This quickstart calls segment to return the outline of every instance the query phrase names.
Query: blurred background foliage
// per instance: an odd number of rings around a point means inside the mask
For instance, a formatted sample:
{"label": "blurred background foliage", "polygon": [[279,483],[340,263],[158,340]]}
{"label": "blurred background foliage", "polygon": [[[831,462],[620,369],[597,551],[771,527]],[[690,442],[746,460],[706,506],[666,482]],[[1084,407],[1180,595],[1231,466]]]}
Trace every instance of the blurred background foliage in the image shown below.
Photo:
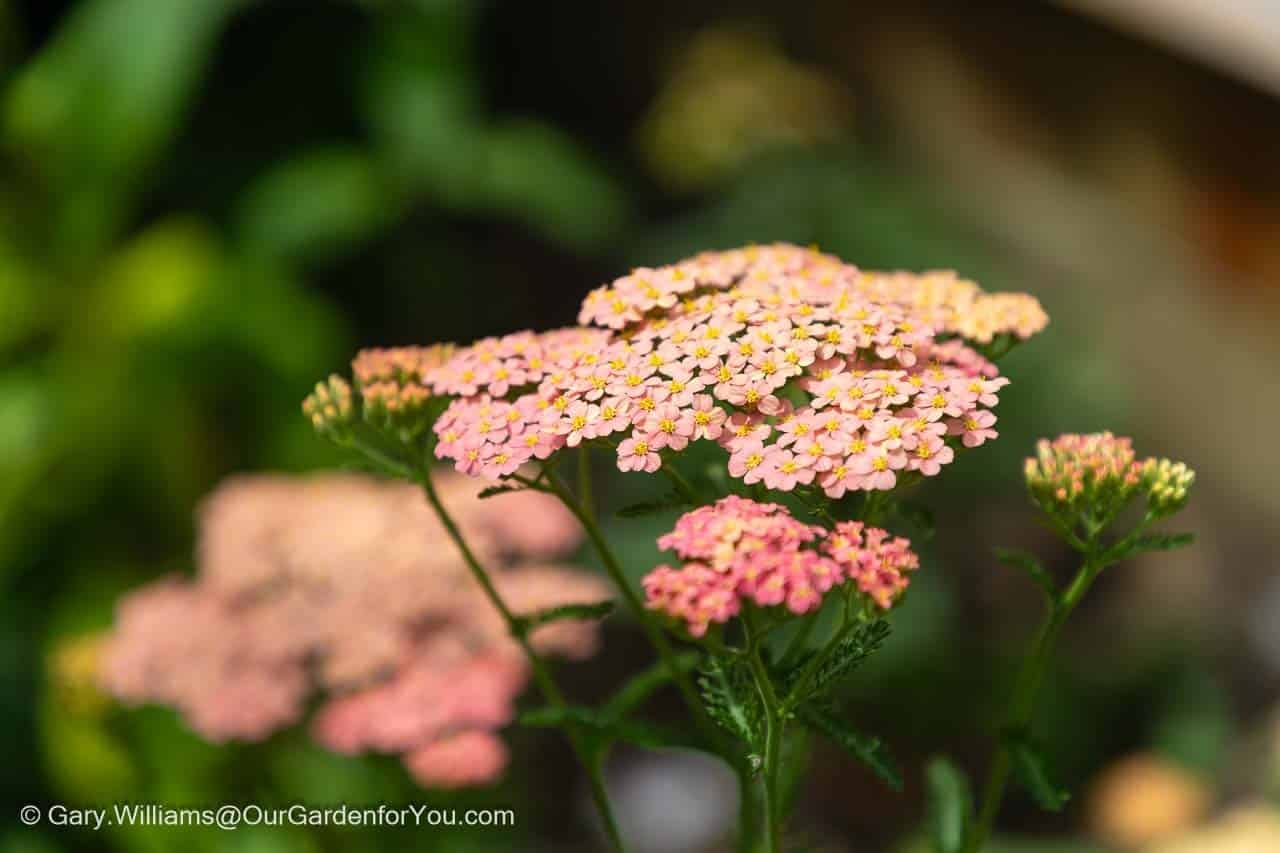
{"label": "blurred background foliage", "polygon": [[[1050,331],[1006,360],[1014,384],[999,409],[1001,440],[962,459],[918,497],[940,521],[891,643],[849,698],[851,715],[891,740],[910,773],[903,798],[820,751],[800,802],[801,825],[817,850],[916,850],[923,759],[941,749],[980,769],[994,708],[1038,606],[1036,594],[989,556],[996,543],[1035,549],[1065,572],[1069,561],[1035,525],[1019,491],[1020,460],[1037,436],[1110,427],[1133,434],[1141,450],[1183,456],[1202,472],[1194,514],[1201,545],[1184,555],[1113,571],[1080,621],[1036,728],[1078,798],[1063,815],[1046,817],[1020,798],[1010,804],[1005,853],[1161,844],[1280,790],[1280,590],[1272,531],[1280,516],[1273,451],[1276,286],[1280,279],[1280,163],[1280,106],[1269,92],[1076,12],[1029,5],[975,9],[944,4],[585,2],[538,4],[445,0],[82,0],[0,1],[0,682],[4,814],[28,802],[426,802],[513,806],[520,826],[489,833],[313,830],[266,827],[223,833],[118,827],[106,832],[0,828],[0,848],[16,850],[160,850],[595,849],[580,784],[562,744],[513,730],[514,770],[499,788],[459,795],[416,791],[395,761],[332,757],[298,731],[261,745],[208,746],[164,710],[120,711],[93,689],[90,632],[108,625],[116,597],[145,579],[190,568],[193,507],[227,473],[340,465],[297,412],[302,395],[361,346],[416,343],[570,324],[583,293],[630,267],[758,240],[813,243],[865,267],[955,268],[989,288],[1033,291],[1051,312]],[[624,813],[660,801],[673,815],[642,850],[714,849],[719,824],[681,836],[673,811],[706,804],[659,796],[688,766],[623,755],[615,766]],[[565,670],[574,693],[597,696],[646,658],[641,643],[620,619],[599,661]],[[612,525],[636,578],[655,562],[659,518]],[[652,484],[611,474],[598,469],[612,507],[644,498]]]}

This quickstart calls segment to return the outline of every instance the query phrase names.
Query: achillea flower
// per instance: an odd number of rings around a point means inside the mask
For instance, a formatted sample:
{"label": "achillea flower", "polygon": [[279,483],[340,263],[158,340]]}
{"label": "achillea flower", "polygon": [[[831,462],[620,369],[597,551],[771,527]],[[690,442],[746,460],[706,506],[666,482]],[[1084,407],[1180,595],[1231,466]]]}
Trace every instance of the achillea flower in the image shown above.
{"label": "achillea flower", "polygon": [[402,386],[421,384],[430,371],[445,363],[453,354],[454,348],[453,344],[439,344],[425,347],[374,348],[360,351],[352,362],[352,372],[356,382],[361,388],[387,382]]}
{"label": "achillea flower", "polygon": [[[414,486],[347,475],[304,478],[266,476],[234,478],[214,493],[201,510],[195,579],[165,579],[135,592],[120,603],[116,628],[103,647],[100,677],[107,691],[130,703],[154,702],[174,706],[194,729],[211,740],[257,740],[300,720],[313,693],[329,691],[313,725],[316,736],[329,747],[348,753],[371,749],[404,755],[416,778],[441,782],[477,779],[504,752],[490,749],[486,761],[460,762],[456,751],[427,749],[439,739],[465,744],[471,732],[487,737],[506,723],[527,680],[526,661],[477,587],[420,492]],[[574,549],[581,534],[571,515],[552,497],[530,492],[476,501],[473,484],[449,475],[438,486],[476,551],[494,568],[494,582],[517,613],[607,597],[608,589],[596,577],[546,563]],[[542,627],[530,637],[541,651],[583,658],[596,650],[595,623],[559,622]]]}
{"label": "achillea flower", "polygon": [[313,392],[304,401],[302,405],[303,411],[318,432],[329,434],[339,431],[354,419],[354,412],[351,389],[348,383],[336,374],[325,381],[317,384]]}
{"label": "achillea flower", "polygon": [[891,537],[883,530],[852,522],[841,523],[832,531],[799,522],[781,506],[731,496],[681,516],[674,530],[658,539],[659,547],[673,551],[686,562],[680,569],[665,565],[656,568],[643,579],[648,607],[684,623],[691,636],[703,636],[712,623],[723,624],[739,613],[744,599],[761,606],[785,605],[792,613],[803,614],[819,608],[823,595],[834,587],[851,581],[881,608],[889,609],[908,584],[908,573],[918,568],[918,559],[905,539]]}
{"label": "achillea flower", "polygon": [[[433,392],[458,397],[435,424],[437,457],[451,459],[462,473],[498,479],[528,462],[584,440],[602,440],[616,446],[620,470],[657,471],[665,454],[680,453],[693,441],[714,440],[730,451],[730,475],[785,491],[814,482],[834,499],[849,490],[892,489],[903,471],[935,476],[954,456],[954,447],[975,447],[996,436],[992,407],[1006,381],[991,363],[953,334],[984,341],[999,333],[1027,337],[1044,325],[1043,313],[1031,297],[986,294],[949,274],[866,274],[830,256],[790,245],[706,253],[672,266],[638,270],[587,296],[578,320],[589,327],[487,339],[458,352],[425,380]],[[787,425],[793,422],[809,431],[802,451],[779,452],[800,438]],[[901,435],[922,436],[908,448]]]}
{"label": "achillea flower", "polygon": [[433,346],[361,350],[353,361],[352,371],[362,402],[362,411],[365,419],[377,425],[415,431],[426,425],[423,418],[428,403],[434,395],[423,382],[428,374],[448,361],[454,351],[453,344],[438,344]]}
{"label": "achillea flower", "polygon": [[1137,461],[1130,439],[1117,437],[1108,432],[1083,435],[1065,434],[1052,441],[1042,440],[1037,444],[1037,456],[1026,460],[1024,468],[1028,487],[1035,500],[1050,514],[1079,511],[1088,507],[1097,517],[1110,517],[1129,502],[1136,494],[1145,493],[1153,517],[1160,518],[1170,515],[1185,505],[1195,475],[1185,464],[1151,458]]}

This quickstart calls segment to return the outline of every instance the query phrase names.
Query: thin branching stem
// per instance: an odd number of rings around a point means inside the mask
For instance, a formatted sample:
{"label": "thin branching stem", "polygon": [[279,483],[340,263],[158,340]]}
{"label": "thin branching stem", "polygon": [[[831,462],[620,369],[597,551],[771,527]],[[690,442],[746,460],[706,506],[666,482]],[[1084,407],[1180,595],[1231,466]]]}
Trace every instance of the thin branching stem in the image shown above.
{"label": "thin branching stem", "polygon": [[[432,508],[490,603],[501,616],[511,637],[518,643],[529,662],[534,680],[549,705],[558,708],[568,707],[565,698],[553,679],[545,662],[533,647],[524,624],[511,610],[495,586],[489,573],[479,561],[465,539],[455,521],[444,506],[433,484],[428,467],[424,463],[411,472],[411,478],[420,484]],[[613,849],[622,853],[625,849],[602,778],[601,763],[576,725],[570,725],[566,730],[572,748],[587,774],[594,804]]]}
{"label": "thin branching stem", "polygon": [[1086,557],[1070,585],[1052,600],[1029,653],[1023,663],[1015,683],[995,754],[984,785],[979,813],[963,849],[965,853],[979,853],[989,839],[1013,768],[1013,753],[1010,737],[1022,735],[1030,724],[1035,709],[1038,692],[1053,656],[1058,638],[1067,619],[1083,597],[1105,564],[1098,556],[1098,546],[1096,534],[1088,540]]}
{"label": "thin branching stem", "polygon": [[767,846],[768,853],[781,853],[784,819],[781,786],[781,748],[786,722],[783,706],[778,697],[760,652],[764,636],[755,630],[749,613],[744,613],[744,623],[747,633],[747,660],[761,698],[766,723],[764,764],[765,818]]}

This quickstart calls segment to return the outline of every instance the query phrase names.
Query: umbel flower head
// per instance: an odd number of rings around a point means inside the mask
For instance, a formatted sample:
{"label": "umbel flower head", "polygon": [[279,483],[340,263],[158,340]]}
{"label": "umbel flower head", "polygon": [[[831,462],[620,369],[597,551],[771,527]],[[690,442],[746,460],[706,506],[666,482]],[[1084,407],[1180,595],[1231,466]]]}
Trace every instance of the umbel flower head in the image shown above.
{"label": "umbel flower head", "polygon": [[[211,740],[258,740],[301,719],[310,696],[321,691],[325,698],[313,722],[313,733],[327,747],[347,753],[373,750],[400,755],[424,786],[490,782],[505,765],[505,750],[495,731],[508,722],[528,677],[526,660],[470,576],[422,494],[413,485],[342,475],[314,477],[253,476],[233,479],[214,492],[201,511],[195,579],[163,579],[134,592],[119,603],[117,623],[102,651],[100,677],[107,691],[130,703],[155,702],[175,707],[195,730]],[[606,598],[609,588],[598,578],[550,562],[574,549],[581,534],[571,515],[549,496],[529,491],[478,501],[463,478],[449,474],[438,485],[470,542],[494,570],[493,581],[516,614]],[[593,654],[597,641],[596,623],[564,620],[537,628],[530,639],[540,651],[578,658]]]}
{"label": "umbel flower head", "polygon": [[426,379],[433,392],[457,397],[435,425],[437,457],[450,459],[461,472],[497,479],[533,459],[544,459],[560,448],[598,439],[616,447],[619,469],[651,472],[695,441],[716,441],[728,452],[731,476],[784,491],[812,484],[834,499],[851,490],[891,489],[906,471],[932,477],[954,457],[954,447],[975,447],[996,436],[994,408],[1006,379],[960,336],[971,333],[980,342],[1001,334],[1021,339],[1039,331],[1047,320],[1031,296],[986,294],[949,274],[868,274],[817,251],[781,245],[704,254],[668,267],[637,270],[588,295],[578,319],[585,327],[488,339],[461,350]]}
{"label": "umbel flower head", "polygon": [[831,531],[799,522],[783,506],[730,496],[681,516],[674,530],[658,539],[659,546],[673,551],[686,562],[679,569],[665,565],[655,568],[643,580],[648,607],[684,623],[691,636],[703,636],[711,623],[724,623],[739,613],[744,600],[765,607],[784,605],[793,613],[802,614],[818,609],[825,593],[845,583],[853,583],[879,607],[888,609],[908,585],[908,574],[920,565],[907,540],[889,536],[884,530],[853,522],[841,522]]}
{"label": "umbel flower head", "polygon": [[1137,459],[1130,439],[1118,437],[1109,432],[1089,434],[1064,434],[1051,441],[1042,439],[1037,445],[1037,455],[1025,461],[1025,477],[1032,496],[1047,513],[1057,516],[1089,511],[1097,518],[1111,518],[1139,494],[1145,494],[1152,518],[1161,518],[1172,514],[1184,506],[1195,474],[1185,464],[1151,458],[1141,461]]}
{"label": "umbel flower head", "polygon": [[335,375],[317,385],[314,391],[303,401],[303,410],[318,432],[341,441],[359,414],[369,423],[381,428],[415,434],[425,427],[428,419],[428,406],[434,396],[424,382],[429,372],[448,361],[453,353],[453,345],[439,344],[431,346],[361,350],[351,364],[357,394],[345,380]]}

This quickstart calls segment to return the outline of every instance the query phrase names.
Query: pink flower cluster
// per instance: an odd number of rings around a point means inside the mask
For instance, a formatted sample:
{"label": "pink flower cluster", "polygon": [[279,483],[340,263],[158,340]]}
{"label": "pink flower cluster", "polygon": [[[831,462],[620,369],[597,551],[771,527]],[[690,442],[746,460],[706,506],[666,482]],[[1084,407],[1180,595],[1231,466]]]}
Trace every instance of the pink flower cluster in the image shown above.
{"label": "pink flower cluster", "polygon": [[[236,478],[216,490],[202,510],[195,579],[163,579],[134,592],[119,604],[116,627],[104,646],[100,678],[109,692],[130,703],[154,702],[175,706],[193,728],[211,740],[260,739],[301,719],[309,699],[318,689],[328,694],[313,723],[316,738],[338,752],[377,750],[399,754],[423,785],[471,784],[493,780],[505,764],[505,750],[494,732],[508,722],[528,677],[524,658],[479,590],[419,490],[410,485],[343,475],[303,478],[264,476]],[[437,486],[471,543],[494,570],[494,583],[515,613],[529,613],[561,603],[601,601],[610,590],[594,576],[546,563],[576,547],[581,529],[554,498],[530,491],[478,501],[468,480],[449,474]],[[599,634],[594,622],[555,622],[536,630],[531,639],[539,650],[579,658],[594,653]]]}
{"label": "pink flower cluster", "polygon": [[918,559],[907,540],[889,536],[883,529],[866,527],[858,522],[840,522],[833,531],[799,522],[783,507],[732,496],[682,515],[673,531],[657,540],[660,547],[672,550],[686,562],[678,569],[663,564],[643,578],[648,607],[683,622],[692,636],[703,636],[712,622],[722,624],[739,613],[744,599],[765,607],[784,605],[793,613],[803,614],[819,608],[824,593],[850,580],[879,606],[888,609],[908,584],[908,573],[919,567]]}
{"label": "pink flower cluster", "polygon": [[878,302],[894,302],[910,305],[923,322],[940,332],[957,334],[964,339],[979,343],[990,343],[998,334],[1009,334],[1021,340],[1029,339],[1048,325],[1048,317],[1036,298],[1024,293],[986,293],[974,282],[959,278],[953,271],[934,271],[918,274],[907,272],[868,272],[859,279],[858,290]]}
{"label": "pink flower cluster", "polygon": [[1099,497],[1131,494],[1142,484],[1144,463],[1137,461],[1130,439],[1117,437],[1109,432],[1091,434],[1064,434],[1052,441],[1041,439],[1037,445],[1037,456],[1026,460],[1024,473],[1029,487],[1035,496],[1062,506],[1088,502]]}
{"label": "pink flower cluster", "polygon": [[[835,499],[849,490],[891,489],[905,471],[931,477],[955,457],[953,446],[975,447],[996,436],[993,408],[1006,381],[989,362],[958,339],[940,341],[925,317],[941,317],[932,297],[913,299],[906,287],[875,285],[856,268],[819,253],[786,245],[705,254],[673,266],[636,271],[587,296],[579,321],[606,328],[560,330],[542,335],[522,333],[464,348],[426,378],[435,393],[460,395],[435,425],[438,457],[452,459],[460,472],[498,479],[533,459],[544,459],[562,447],[597,439],[616,445],[619,469],[652,472],[662,466],[662,451],[679,452],[696,440],[716,441],[728,451],[731,476],[784,491],[812,483]],[[974,305],[993,297],[970,293]]]}

